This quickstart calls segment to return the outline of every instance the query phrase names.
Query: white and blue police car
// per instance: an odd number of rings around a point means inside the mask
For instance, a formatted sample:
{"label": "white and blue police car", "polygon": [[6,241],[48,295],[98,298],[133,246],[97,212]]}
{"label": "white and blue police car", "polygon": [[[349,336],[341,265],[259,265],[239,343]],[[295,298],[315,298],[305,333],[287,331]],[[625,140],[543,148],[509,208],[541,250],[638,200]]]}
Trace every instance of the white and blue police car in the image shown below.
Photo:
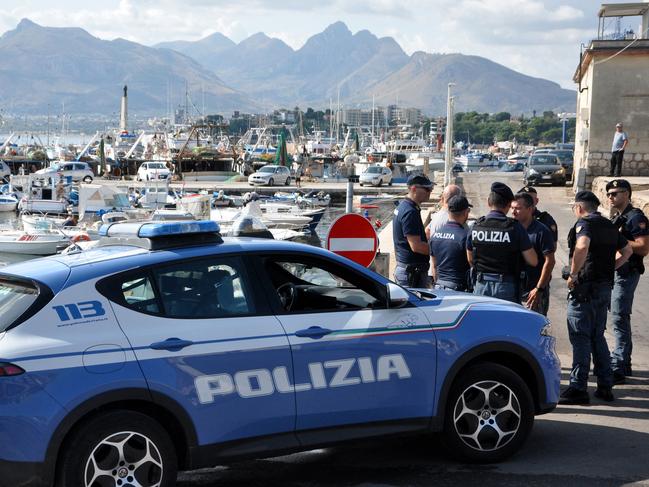
{"label": "white and blue police car", "polygon": [[100,244],[92,250],[24,262],[0,270],[0,485],[112,486],[175,486],[177,471],[217,465],[233,459],[268,456],[386,434],[438,431],[449,451],[467,462],[496,462],[519,450],[530,432],[535,415],[552,411],[558,400],[560,366],[547,319],[512,303],[449,291],[407,290],[344,258],[312,246],[254,238],[222,239],[214,221],[119,223],[102,226]]}

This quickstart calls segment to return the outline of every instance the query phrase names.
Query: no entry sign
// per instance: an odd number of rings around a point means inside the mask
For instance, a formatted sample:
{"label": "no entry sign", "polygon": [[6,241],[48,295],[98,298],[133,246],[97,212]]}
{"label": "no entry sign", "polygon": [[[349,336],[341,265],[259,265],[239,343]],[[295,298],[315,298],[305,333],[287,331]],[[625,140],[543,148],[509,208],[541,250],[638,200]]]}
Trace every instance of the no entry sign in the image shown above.
{"label": "no entry sign", "polygon": [[371,223],[361,215],[350,213],[341,216],[334,221],[328,233],[326,241],[326,248],[335,253],[350,259],[361,265],[368,267],[374,259],[378,248],[378,238],[375,230]]}

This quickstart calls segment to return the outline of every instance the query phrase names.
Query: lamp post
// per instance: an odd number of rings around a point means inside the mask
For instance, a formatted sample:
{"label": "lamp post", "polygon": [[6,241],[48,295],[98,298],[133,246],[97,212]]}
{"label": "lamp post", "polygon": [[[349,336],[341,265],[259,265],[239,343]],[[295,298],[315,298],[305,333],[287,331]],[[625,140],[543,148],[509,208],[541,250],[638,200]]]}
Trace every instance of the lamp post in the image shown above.
{"label": "lamp post", "polygon": [[444,186],[450,185],[450,177],[452,165],[452,151],[453,129],[453,98],[451,95],[451,89],[456,83],[448,83],[447,100],[447,113],[445,145],[445,165]]}

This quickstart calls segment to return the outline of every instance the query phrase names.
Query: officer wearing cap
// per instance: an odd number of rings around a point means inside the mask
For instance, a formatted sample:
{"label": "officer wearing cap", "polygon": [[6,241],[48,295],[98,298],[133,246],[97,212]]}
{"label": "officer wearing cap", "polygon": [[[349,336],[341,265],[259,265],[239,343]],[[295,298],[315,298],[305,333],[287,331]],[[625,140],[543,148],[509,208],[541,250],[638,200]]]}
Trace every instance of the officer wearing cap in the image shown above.
{"label": "officer wearing cap", "polygon": [[626,376],[632,375],[631,361],[632,345],[632,334],[630,317],[632,310],[634,294],[640,278],[645,270],[643,259],[649,252],[649,220],[640,209],[633,207],[630,200],[632,192],[630,183],[623,179],[616,179],[611,181],[606,185],[607,197],[615,213],[612,222],[629,242],[633,252],[627,263],[616,270],[611,298],[611,307],[613,330],[615,338],[615,347],[611,355],[611,359],[615,384],[624,384]]}
{"label": "officer wearing cap", "polygon": [[514,217],[526,230],[539,261],[536,267],[525,266],[525,275],[521,282],[522,290],[521,302],[528,308],[547,316],[549,305],[549,296],[551,275],[555,265],[555,253],[556,245],[551,231],[543,224],[534,218],[533,214],[535,209],[534,201],[530,193],[517,193],[512,204],[512,213]]}
{"label": "officer wearing cap", "polygon": [[526,193],[530,195],[533,199],[535,208],[534,209],[533,217],[538,221],[547,227],[552,232],[555,244],[555,247],[558,240],[558,227],[556,222],[554,218],[546,211],[540,211],[538,208],[538,204],[539,200],[538,196],[537,191],[533,186],[525,186],[519,190],[518,193]]}
{"label": "officer wearing cap", "polygon": [[409,176],[407,183],[409,193],[394,211],[393,232],[393,240],[396,257],[396,265],[394,277],[396,282],[402,285],[412,287],[428,287],[429,250],[421,215],[420,204],[429,200],[433,184],[426,176],[419,174]]}
{"label": "officer wearing cap", "polygon": [[474,294],[491,296],[515,302],[520,302],[520,292],[521,254],[527,264],[534,267],[538,264],[538,259],[525,230],[515,219],[506,216],[510,209],[514,196],[511,189],[506,185],[500,182],[494,182],[491,187],[491,191],[488,198],[488,204],[491,210],[487,215],[478,219],[471,229],[471,235],[467,242],[467,256],[470,263],[473,267],[475,277]]}
{"label": "officer wearing cap", "polygon": [[567,278],[569,291],[567,313],[567,322],[569,337],[573,351],[573,360],[569,386],[561,393],[560,404],[587,404],[590,400],[587,390],[591,353],[594,361],[594,371],[597,376],[597,388],[594,396],[608,402],[615,400],[612,392],[613,378],[608,347],[604,334],[615,270],[625,263],[633,252],[625,238],[610,221],[597,211],[600,203],[597,197],[590,191],[581,191],[576,194],[573,212],[578,219],[568,236],[570,268]]}
{"label": "officer wearing cap", "polygon": [[465,196],[452,196],[447,202],[448,217],[447,222],[433,232],[429,242],[431,258],[431,266],[436,289],[450,289],[460,291],[469,291],[469,263],[467,257],[466,248],[469,232],[465,226],[471,206]]}

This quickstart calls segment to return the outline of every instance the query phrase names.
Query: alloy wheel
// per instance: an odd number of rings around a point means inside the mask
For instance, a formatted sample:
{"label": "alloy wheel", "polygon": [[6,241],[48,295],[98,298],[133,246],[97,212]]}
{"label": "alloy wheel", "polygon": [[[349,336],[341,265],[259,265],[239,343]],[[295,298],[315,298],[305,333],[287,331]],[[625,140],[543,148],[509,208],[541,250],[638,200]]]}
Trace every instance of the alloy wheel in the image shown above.
{"label": "alloy wheel", "polygon": [[458,436],[464,444],[473,449],[481,451],[492,451],[500,449],[509,443],[516,435],[521,425],[521,406],[518,398],[511,388],[501,382],[493,381],[481,381],[467,387],[458,398],[453,410],[453,423]]}
{"label": "alloy wheel", "polygon": [[113,434],[99,442],[90,455],[86,463],[84,471],[84,482],[86,487],[160,487],[163,476],[162,457],[158,448],[152,440],[140,433],[128,431]]}

